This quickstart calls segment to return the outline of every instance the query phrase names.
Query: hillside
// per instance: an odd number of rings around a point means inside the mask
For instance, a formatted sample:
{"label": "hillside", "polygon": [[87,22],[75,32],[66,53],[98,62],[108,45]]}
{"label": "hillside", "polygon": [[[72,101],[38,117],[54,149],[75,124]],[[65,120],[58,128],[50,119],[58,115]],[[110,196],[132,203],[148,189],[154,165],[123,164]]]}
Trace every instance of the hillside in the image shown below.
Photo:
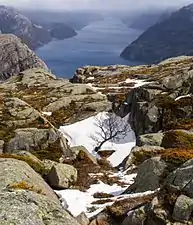
{"label": "hillside", "polygon": [[31,20],[13,8],[12,7],[2,6],[1,4],[0,9],[0,29],[1,33],[5,34],[9,34],[10,33],[15,35],[18,37],[32,49],[35,49],[48,43],[54,38],[61,39],[72,37],[76,35],[76,32],[70,27],[64,24],[52,24],[49,26],[45,26],[44,24],[36,23]]}
{"label": "hillside", "polygon": [[20,225],[43,225],[47,224],[60,225],[125,225],[144,224],[192,225],[193,217],[193,90],[193,57],[183,56],[166,60],[157,65],[129,66],[88,66],[78,69],[71,81],[55,77],[41,60],[24,44],[12,34],[2,34],[0,38],[0,71],[5,71],[6,77],[1,74],[0,91],[0,224],[5,225],[15,224]]}
{"label": "hillside", "polygon": [[146,63],[153,63],[158,62],[167,58],[182,55],[193,55],[193,19],[192,21],[193,15],[193,5],[191,4],[173,13],[167,18],[161,22],[158,23],[148,29],[136,40],[132,43],[122,52],[121,57],[122,57],[128,60],[137,60]]}

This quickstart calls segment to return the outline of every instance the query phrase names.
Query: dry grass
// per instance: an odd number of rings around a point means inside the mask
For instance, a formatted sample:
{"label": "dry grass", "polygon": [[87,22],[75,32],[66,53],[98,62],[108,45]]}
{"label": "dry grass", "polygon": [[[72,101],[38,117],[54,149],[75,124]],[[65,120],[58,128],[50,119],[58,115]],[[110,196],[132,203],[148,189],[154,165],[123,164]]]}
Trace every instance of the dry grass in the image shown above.
{"label": "dry grass", "polygon": [[43,191],[42,190],[37,188],[30,184],[25,181],[21,181],[21,182],[9,184],[7,187],[7,188],[16,189],[20,189],[25,190],[32,191],[39,194],[43,194],[44,195]]}

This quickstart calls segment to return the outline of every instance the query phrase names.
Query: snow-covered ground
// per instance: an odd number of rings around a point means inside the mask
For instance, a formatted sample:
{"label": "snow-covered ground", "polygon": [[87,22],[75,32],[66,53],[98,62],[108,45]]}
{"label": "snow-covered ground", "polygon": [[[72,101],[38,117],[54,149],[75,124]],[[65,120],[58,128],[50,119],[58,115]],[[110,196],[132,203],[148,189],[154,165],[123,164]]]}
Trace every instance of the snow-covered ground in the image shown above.
{"label": "snow-covered ground", "polygon": [[[100,138],[98,135],[101,131],[96,121],[100,120],[102,121],[107,119],[108,113],[104,112],[102,112],[97,115],[81,121],[67,126],[64,126],[60,127],[61,132],[62,132],[67,139],[69,144],[71,147],[76,146],[80,146],[80,145],[84,146],[87,150],[95,156],[96,156],[96,152],[94,150],[97,144],[93,137]],[[101,150],[115,150],[115,151],[108,159],[113,166],[115,167],[119,165],[129,154],[131,150],[135,145],[136,144],[136,140],[134,132],[130,129],[128,127],[128,132],[126,136],[124,136],[122,140],[116,141],[111,140],[106,142],[102,147]],[[128,119],[128,115],[126,117],[122,119],[123,123],[127,123]]]}
{"label": "snow-covered ground", "polygon": [[[120,171],[116,173],[109,173],[109,177],[118,177],[120,182],[124,182],[124,187],[115,183],[111,186],[106,184],[99,180],[100,181],[96,184],[91,185],[89,189],[85,192],[78,190],[67,190],[57,191],[68,204],[68,210],[75,216],[79,215],[81,212],[85,212],[88,217],[92,217],[100,212],[108,205],[112,204],[118,198],[120,198],[120,194],[133,183],[135,178],[137,174],[133,174],[127,175],[127,171]],[[96,157],[99,157],[94,150],[98,143],[97,143],[96,139],[101,139],[100,135],[101,129],[98,125],[98,121],[105,124],[105,121],[109,119],[109,114],[105,112],[102,112],[89,118],[73,124],[65,126],[61,126],[60,130],[67,139],[68,143],[71,147],[76,146],[83,146],[92,154]],[[128,125],[128,129],[126,134],[118,140],[112,140],[108,141],[102,146],[101,150],[113,150],[115,151],[108,159],[114,167],[118,166],[129,154],[131,150],[136,144],[136,138],[134,133]],[[115,197],[110,198],[110,202],[108,201],[103,204],[91,204],[96,201],[101,200],[93,197],[94,193],[101,193],[113,194]],[[118,121],[123,125],[128,123],[128,115],[124,118],[118,118]],[[100,176],[97,178],[100,179]]]}
{"label": "snow-covered ground", "polygon": [[[93,217],[91,216],[95,215],[101,211],[108,205],[113,203],[121,193],[123,193],[129,185],[129,184],[133,183],[133,181],[136,176],[136,174],[132,174],[125,177],[125,181],[127,181],[128,185],[124,187],[118,186],[120,185],[115,184],[111,186],[103,183],[104,182],[99,181],[99,182],[100,183],[91,185],[91,186],[86,192],[82,192],[79,190],[67,189],[69,190],[56,191],[57,193],[61,195],[63,199],[67,202],[68,208],[68,209],[73,215],[74,216],[78,216],[81,212],[85,212],[88,217]],[[92,196],[96,193],[105,193],[114,195],[116,197],[108,198],[113,200],[111,201],[113,202],[109,202],[102,204],[91,204],[94,202],[98,200],[100,200],[95,198]]]}

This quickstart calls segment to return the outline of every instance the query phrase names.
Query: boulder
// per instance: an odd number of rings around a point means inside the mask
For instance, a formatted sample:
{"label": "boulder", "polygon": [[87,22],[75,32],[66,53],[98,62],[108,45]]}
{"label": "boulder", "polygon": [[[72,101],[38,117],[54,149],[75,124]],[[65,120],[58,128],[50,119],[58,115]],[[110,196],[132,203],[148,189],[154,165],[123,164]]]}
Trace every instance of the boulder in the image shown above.
{"label": "boulder", "polygon": [[79,160],[84,160],[85,162],[87,161],[89,163],[97,164],[97,161],[95,157],[83,146],[74,146],[76,147],[71,147],[72,154],[73,153],[75,154],[75,158],[77,158]]}
{"label": "boulder", "polygon": [[43,179],[40,175],[35,172],[26,162],[14,159],[6,158],[0,158],[0,164],[1,168],[0,173],[0,191],[1,191],[8,188],[12,190],[18,189],[31,190],[35,192],[40,193],[46,196],[50,199],[54,201],[59,202],[59,201],[55,193]]}
{"label": "boulder", "polygon": [[139,166],[137,176],[133,185],[129,187],[127,192],[132,189],[133,190],[137,193],[139,192],[143,192],[151,190],[153,191],[159,188],[160,186],[160,182],[163,175],[167,166],[165,162],[159,157],[156,157],[149,159],[144,162]]}
{"label": "boulder", "polygon": [[23,190],[19,191],[5,192],[0,192],[0,220],[2,225],[8,225],[12,224],[23,225],[43,225],[47,224],[52,225],[80,225],[68,212],[64,210],[62,206],[58,203],[52,200],[46,196],[38,194],[34,192]]}
{"label": "boulder", "polygon": [[7,143],[5,151],[9,153],[14,152],[18,150],[23,150],[28,151],[32,153],[41,159],[48,159],[52,160],[57,161],[64,155],[66,156],[71,154],[67,147],[66,140],[61,134],[60,132],[55,129],[52,128],[48,129],[26,128],[23,129],[19,129],[15,130],[15,137],[14,137]]}
{"label": "boulder", "polygon": [[170,174],[168,176],[166,180],[166,184],[169,188],[178,190],[179,191],[183,191],[188,197],[193,198],[193,159],[191,159],[178,168]]}
{"label": "boulder", "polygon": [[90,222],[88,218],[84,212],[83,212],[77,216],[76,219],[80,225],[89,225]]}
{"label": "boulder", "polygon": [[134,147],[131,151],[130,155],[125,159],[122,165],[126,171],[126,169],[127,169],[134,164],[134,165],[138,165],[145,161],[146,160],[153,157],[154,156],[158,155],[165,150],[164,148],[157,146],[144,146],[140,147]]}
{"label": "boulder", "polygon": [[146,214],[146,210],[145,212],[144,206],[141,207],[136,209],[128,212],[127,216],[124,220],[121,225],[143,225],[146,219],[147,215]]}
{"label": "boulder", "polygon": [[0,50],[1,54],[0,59],[0,80],[4,80],[9,78],[10,76],[17,75],[24,70],[36,67],[36,68],[39,67],[44,69],[47,70],[47,66],[45,64],[41,59],[37,57],[35,53],[28,48],[25,44],[21,42],[21,40],[14,35],[10,34],[1,34],[0,37]]}
{"label": "boulder", "polygon": [[193,198],[190,198],[184,195],[180,195],[177,200],[174,207],[173,216],[174,220],[179,221],[186,221],[190,220],[191,214],[192,216],[193,208]]}
{"label": "boulder", "polygon": [[161,146],[164,135],[163,133],[154,133],[150,134],[141,135],[137,138],[137,142],[136,145],[139,146],[145,146],[143,145],[152,146]]}
{"label": "boulder", "polygon": [[50,185],[51,186],[56,189],[63,189],[68,188],[77,181],[77,171],[73,166],[65,164],[59,163],[58,164],[53,166],[47,176],[48,182]]}

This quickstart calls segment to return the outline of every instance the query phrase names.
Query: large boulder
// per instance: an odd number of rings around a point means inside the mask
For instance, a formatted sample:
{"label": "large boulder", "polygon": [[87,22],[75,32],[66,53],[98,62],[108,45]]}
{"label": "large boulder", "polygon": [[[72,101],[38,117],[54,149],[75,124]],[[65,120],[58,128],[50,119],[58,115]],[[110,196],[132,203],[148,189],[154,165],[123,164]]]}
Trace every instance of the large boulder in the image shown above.
{"label": "large boulder", "polygon": [[193,159],[191,159],[178,168],[170,174],[168,176],[166,180],[166,185],[171,189],[175,189],[179,191],[183,191],[188,197],[193,198]]}
{"label": "large boulder", "polygon": [[8,188],[12,190],[18,189],[31,190],[37,193],[40,193],[46,196],[50,199],[54,201],[58,202],[58,199],[55,193],[43,179],[40,175],[35,172],[28,164],[23,161],[7,158],[0,158],[0,164],[1,168],[0,173],[0,191],[4,190],[4,189]]}
{"label": "large boulder", "polygon": [[4,192],[0,192],[0,220],[2,225],[8,225],[12,224],[23,225],[43,225],[47,224],[52,225],[79,225],[79,223],[67,212],[64,209],[59,203],[57,203],[46,196],[42,195],[36,193],[31,191],[22,190],[20,191]]}
{"label": "large boulder", "polygon": [[20,39],[15,36],[11,34],[1,34],[0,37],[0,53],[1,51],[0,58],[0,80],[4,80],[8,78],[13,75],[16,75],[25,70],[30,68],[39,67],[44,69],[47,70],[47,67],[43,61],[37,57],[35,53],[28,48],[24,43],[22,43]]}
{"label": "large boulder", "polygon": [[156,157],[149,159],[142,163],[139,167],[137,176],[133,185],[129,187],[127,192],[129,192],[131,190],[137,192],[135,193],[142,192],[143,192],[151,190],[153,191],[159,188],[160,186],[161,179],[164,174],[165,170],[167,166],[165,162],[162,159],[161,161],[161,157]]}
{"label": "large boulder", "polygon": [[11,139],[9,140],[5,149],[5,152],[11,153],[19,150],[23,150],[28,151],[36,155],[38,158],[43,159],[48,159],[56,161],[60,161],[59,160],[63,155],[67,156],[69,154],[66,142],[66,139],[62,136],[60,132],[53,128],[49,129],[26,128],[25,128],[23,129],[19,129],[15,130],[15,136]]}
{"label": "large boulder", "polygon": [[53,166],[47,176],[48,181],[51,186],[56,189],[63,189],[71,187],[69,186],[75,183],[77,179],[77,171],[73,166],[65,164],[60,163]]}

